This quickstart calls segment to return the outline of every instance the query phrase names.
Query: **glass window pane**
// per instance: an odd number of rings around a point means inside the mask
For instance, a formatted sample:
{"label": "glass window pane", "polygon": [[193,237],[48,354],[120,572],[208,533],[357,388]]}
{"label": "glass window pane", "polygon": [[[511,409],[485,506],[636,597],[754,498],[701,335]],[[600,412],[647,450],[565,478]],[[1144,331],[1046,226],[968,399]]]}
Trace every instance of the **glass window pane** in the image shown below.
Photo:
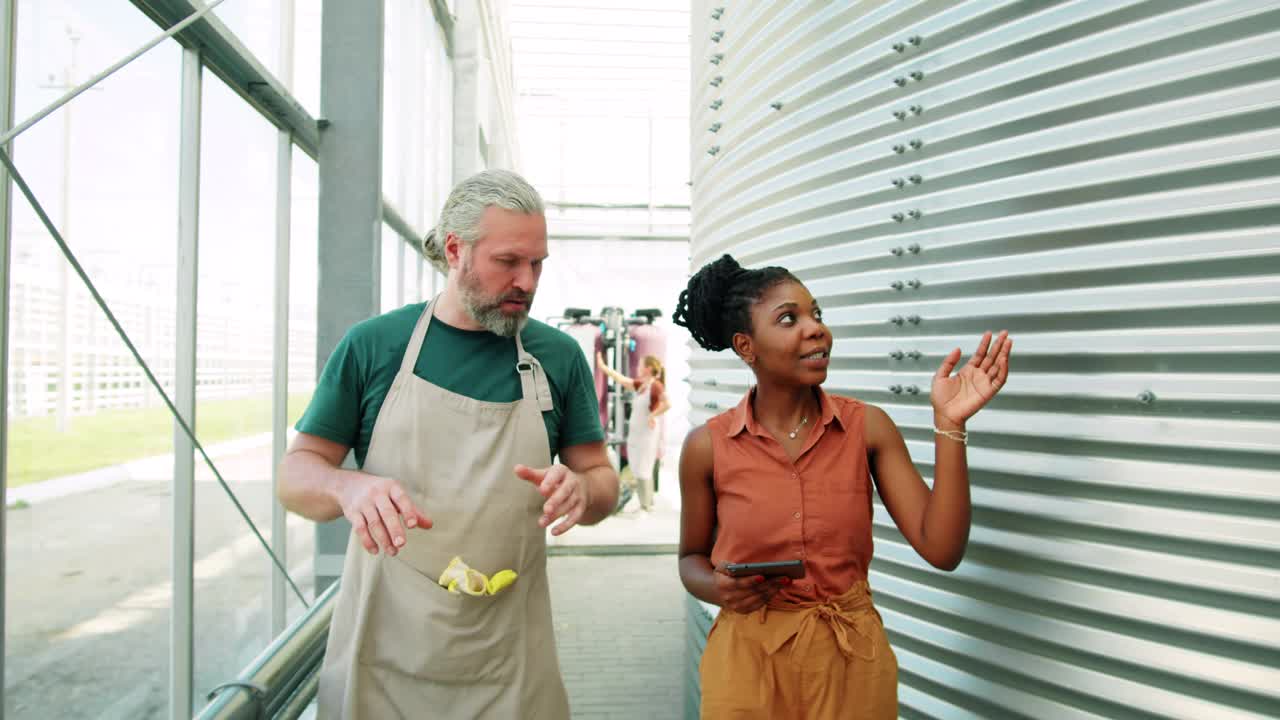
{"label": "glass window pane", "polygon": [[279,77],[280,2],[225,2],[212,13],[235,35],[238,41],[272,74]]}
{"label": "glass window pane", "polygon": [[421,258],[416,249],[406,246],[406,257],[401,275],[403,285],[405,289],[404,303],[409,304],[423,301],[427,299],[427,291],[426,280],[419,272],[419,262]]}
{"label": "glass window pane", "polygon": [[296,99],[315,117],[319,117],[319,112],[321,53],[321,10],[322,0],[294,0],[295,9],[294,44],[294,80],[292,86],[292,91]]}
{"label": "glass window pane", "polygon": [[[170,589],[170,490],[173,426],[170,415],[75,274],[65,273],[66,264],[28,203],[14,190],[8,481],[6,564],[5,718],[158,717],[166,706]],[[15,142],[14,161],[145,359],[171,390],[174,352],[176,190],[180,56],[176,44],[164,43],[35,126]],[[25,118],[156,34],[156,26],[127,4],[79,0],[26,0],[18,3],[16,118]]]}
{"label": "glass window pane", "polygon": [[380,283],[381,311],[385,312],[400,307],[403,303],[401,299],[403,287],[398,282],[397,264],[401,255],[401,248],[403,242],[398,234],[384,223],[382,226]]}
{"label": "glass window pane", "polygon": [[[201,183],[196,431],[219,470],[264,537],[269,537],[272,494],[271,393],[277,130],[213,74],[205,72],[202,110]],[[269,561],[263,548],[206,465],[197,466],[195,656],[197,705],[212,687],[232,679],[270,642]]]}

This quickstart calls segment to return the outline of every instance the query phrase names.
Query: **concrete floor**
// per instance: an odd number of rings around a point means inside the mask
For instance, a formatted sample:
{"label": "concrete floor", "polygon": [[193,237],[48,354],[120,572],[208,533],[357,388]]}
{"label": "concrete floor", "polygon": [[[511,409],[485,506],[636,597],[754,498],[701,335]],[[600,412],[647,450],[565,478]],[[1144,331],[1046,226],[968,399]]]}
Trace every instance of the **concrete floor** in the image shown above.
{"label": "concrete floor", "polygon": [[[10,509],[7,518],[7,576],[4,716],[8,719],[159,718],[167,716],[171,518],[168,461],[135,464],[125,476]],[[576,718],[677,717],[682,667],[682,595],[675,564],[678,510],[661,494],[654,514],[629,509],[594,527],[581,527],[552,540],[550,568],[560,657]],[[208,689],[234,678],[271,639],[266,600],[269,565],[261,548],[210,473],[199,473],[196,498],[195,705],[201,707]],[[268,528],[271,498],[269,450],[240,447],[214,460],[260,528]],[[290,571],[308,599],[312,594],[313,525],[299,518],[290,519]],[[301,613],[301,603],[290,600],[290,619]]]}

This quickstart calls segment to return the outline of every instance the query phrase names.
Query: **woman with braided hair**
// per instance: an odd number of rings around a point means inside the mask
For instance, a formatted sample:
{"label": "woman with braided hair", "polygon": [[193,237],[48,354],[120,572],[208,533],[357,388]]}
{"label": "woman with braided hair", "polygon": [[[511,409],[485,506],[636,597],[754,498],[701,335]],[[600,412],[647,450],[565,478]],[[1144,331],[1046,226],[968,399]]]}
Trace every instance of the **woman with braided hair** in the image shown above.
{"label": "woman with braided hair", "polygon": [[[687,435],[680,461],[681,507],[680,575],[690,594],[722,608],[710,632],[701,663],[702,718],[897,718],[897,663],[871,599],[867,576],[872,553],[872,479],[894,523],[921,557],[939,569],[954,570],[965,552],[971,517],[964,423],[993,398],[1006,381],[1012,341],[1005,332],[984,334],[973,357],[956,371],[961,352],[957,347],[944,358],[931,384],[935,437],[934,481],[931,489],[920,476],[892,419],[879,407],[823,391],[833,339],[815,299],[795,276],[783,268],[745,269],[727,254],[692,276],[673,317],[704,348],[715,351],[731,348],[751,368],[756,381],[735,408],[716,416]],[[731,576],[729,564],[801,560],[804,577]]]}

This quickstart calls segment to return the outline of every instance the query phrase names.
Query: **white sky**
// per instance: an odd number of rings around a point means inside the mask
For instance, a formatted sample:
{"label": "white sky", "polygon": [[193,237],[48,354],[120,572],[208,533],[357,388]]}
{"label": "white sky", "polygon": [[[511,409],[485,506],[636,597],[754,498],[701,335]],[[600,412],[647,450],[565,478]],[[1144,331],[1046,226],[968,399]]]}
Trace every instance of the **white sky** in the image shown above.
{"label": "white sky", "polygon": [[[689,7],[683,0],[512,0],[505,5],[511,37],[521,169],[550,201],[688,205]],[[181,50],[167,41],[36,126],[15,142],[15,161],[112,306],[152,306],[158,298],[172,298],[175,283]],[[234,320],[238,333],[268,334],[273,267],[276,130],[210,73],[205,73],[202,122],[200,301],[202,334]],[[570,214],[548,213],[553,227],[599,229],[601,241],[556,241],[533,314],[543,318],[561,314],[564,307],[660,307],[667,316],[672,403],[683,408],[687,336],[668,323],[688,271],[688,244],[624,242],[607,238],[617,233],[687,234],[688,210],[639,210],[570,222]],[[68,27],[78,35],[75,81],[102,70],[158,33],[157,26],[124,0],[19,0],[15,115],[22,120],[60,95],[71,55]],[[293,303],[297,312],[314,312],[316,172],[314,162],[295,150],[293,237]],[[63,261],[24,200],[14,195],[14,278],[50,288]],[[277,0],[228,0],[215,12],[270,71],[279,72]],[[319,110],[320,0],[296,0],[295,97],[316,116]],[[146,332],[142,320],[123,318],[127,330],[136,337]],[[681,438],[683,419],[673,412],[668,437]],[[69,156],[63,130],[68,111],[71,116]],[[174,322],[167,312],[145,324]],[[168,346],[155,351],[171,357]]]}
{"label": "white sky", "polygon": [[[689,3],[685,0],[512,0],[509,9],[523,173],[552,201],[689,205]],[[628,314],[638,308],[661,308],[667,339],[668,391],[674,410],[668,415],[666,439],[677,445],[687,430],[688,335],[668,322],[679,292],[686,284],[689,262],[687,242],[641,242],[603,239],[554,241],[532,313],[539,318],[557,315],[566,307],[622,307]],[[648,211],[551,211],[548,216],[553,236],[558,229],[599,231],[605,239],[612,234],[688,234],[688,210],[661,211],[648,218]],[[677,498],[675,483],[663,483],[663,494]]]}
{"label": "white sky", "polygon": [[[686,205],[688,201],[688,5],[677,0],[512,0],[506,8],[518,96],[516,107],[523,171],[549,200]],[[163,44],[71,103],[70,163],[64,167],[64,108],[18,139],[14,158],[56,223],[67,226],[68,239],[113,303],[138,292],[171,296],[175,261],[181,51],[172,42]],[[204,74],[201,233],[202,312],[269,307],[273,244],[275,129],[209,73]],[[22,119],[60,95],[72,48],[67,28],[77,33],[77,80],[96,73],[155,35],[158,28],[128,3],[93,0],[20,0],[15,114]],[[683,284],[688,248],[671,243],[642,246],[577,241],[558,245],[536,314],[557,315],[564,305],[673,308],[675,297],[664,277]],[[314,304],[315,166],[295,150],[295,303]],[[215,12],[269,70],[278,71],[278,0],[228,0]],[[297,0],[294,93],[313,114],[318,114],[320,0]],[[15,271],[52,272],[62,262],[24,200],[15,202]],[[687,233],[687,211],[598,215],[583,226],[622,232]],[[66,192],[70,216],[63,215],[64,169],[70,170]],[[627,297],[618,294],[637,281]]]}
{"label": "white sky", "polygon": [[[166,41],[35,126],[16,141],[15,163],[84,263],[103,269],[97,278],[106,285],[164,285],[172,283],[176,241],[181,52],[175,43]],[[218,302],[261,306],[261,293],[270,293],[275,199],[275,129],[209,72],[204,75],[201,193],[201,273],[227,287],[201,287],[220,296]],[[15,115],[23,119],[62,94],[71,54],[70,28],[76,35],[76,82],[100,71],[160,32],[157,26],[129,4],[96,0],[22,0],[19,4]],[[278,68],[276,2],[264,0],[228,0],[216,12],[271,69]],[[25,201],[14,194],[15,266],[37,272],[57,263],[54,247]],[[318,92],[318,44],[313,62],[304,61],[313,44],[300,43],[297,77],[300,98],[314,110]],[[296,162],[296,195],[314,195],[314,163],[302,156]],[[298,14],[299,32],[318,36],[318,17],[307,9],[318,1],[300,0]],[[67,115],[71,113],[69,163],[64,136]],[[299,231],[305,231],[308,219],[303,215]]]}
{"label": "white sky", "polygon": [[610,202],[648,202],[650,184],[657,204],[688,204],[689,6],[684,0],[512,0],[508,13],[518,97],[517,108],[525,172],[549,199]]}

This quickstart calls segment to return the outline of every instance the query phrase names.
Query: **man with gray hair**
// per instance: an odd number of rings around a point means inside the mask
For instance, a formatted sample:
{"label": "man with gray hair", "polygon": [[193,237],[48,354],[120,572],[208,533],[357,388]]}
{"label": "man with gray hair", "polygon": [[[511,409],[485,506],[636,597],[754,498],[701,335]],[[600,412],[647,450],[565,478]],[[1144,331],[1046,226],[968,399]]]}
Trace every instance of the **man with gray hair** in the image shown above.
{"label": "man with gray hair", "polygon": [[[591,370],[574,339],[527,316],[548,250],[543,203],[535,189],[515,173],[490,169],[465,180],[452,190],[436,228],[424,241],[424,254],[448,277],[445,291],[429,303],[409,305],[351,327],[330,357],[280,470],[279,497],[287,509],[321,523],[344,516],[353,527],[320,678],[319,718],[455,717],[466,718],[570,717],[555,647],[546,572],[546,531],[558,536],[577,524],[593,524],[607,517],[616,504],[619,480],[606,455]],[[358,471],[340,467],[349,450],[354,450]]]}

